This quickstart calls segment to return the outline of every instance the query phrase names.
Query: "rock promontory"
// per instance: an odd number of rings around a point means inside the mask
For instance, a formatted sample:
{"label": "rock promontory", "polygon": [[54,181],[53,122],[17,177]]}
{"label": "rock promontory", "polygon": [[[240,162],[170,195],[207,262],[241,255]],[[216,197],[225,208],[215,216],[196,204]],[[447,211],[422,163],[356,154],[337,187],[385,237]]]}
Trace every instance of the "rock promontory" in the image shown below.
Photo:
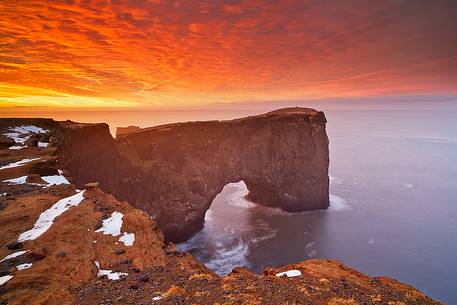
{"label": "rock promontory", "polygon": [[322,112],[306,108],[287,108],[260,115],[232,120],[177,123],[119,133],[117,139],[112,139],[107,124],[63,124],[59,153],[62,166],[71,172],[75,182],[80,187],[89,182],[98,181],[102,189],[122,200],[126,200],[154,216],[167,240],[182,242],[203,227],[205,213],[209,208],[213,200],[226,184],[243,180],[249,189],[249,199],[263,205],[280,208],[287,211],[302,211],[327,208],[329,204],[329,182],[328,173],[329,159],[328,140],[325,129],[326,119]]}

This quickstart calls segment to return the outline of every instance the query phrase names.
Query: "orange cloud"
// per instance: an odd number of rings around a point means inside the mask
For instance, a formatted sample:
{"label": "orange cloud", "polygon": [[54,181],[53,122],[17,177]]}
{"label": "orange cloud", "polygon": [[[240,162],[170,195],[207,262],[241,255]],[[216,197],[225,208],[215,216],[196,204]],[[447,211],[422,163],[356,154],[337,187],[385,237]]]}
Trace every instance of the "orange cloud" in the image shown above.
{"label": "orange cloud", "polygon": [[51,0],[0,1],[0,104],[45,104],[48,97],[53,103],[60,98],[64,106],[91,105],[184,105],[252,99],[269,99],[396,94],[445,93],[457,92],[457,3],[451,0],[438,2],[360,1],[351,2],[306,0],[261,1],[247,0],[201,1]]}

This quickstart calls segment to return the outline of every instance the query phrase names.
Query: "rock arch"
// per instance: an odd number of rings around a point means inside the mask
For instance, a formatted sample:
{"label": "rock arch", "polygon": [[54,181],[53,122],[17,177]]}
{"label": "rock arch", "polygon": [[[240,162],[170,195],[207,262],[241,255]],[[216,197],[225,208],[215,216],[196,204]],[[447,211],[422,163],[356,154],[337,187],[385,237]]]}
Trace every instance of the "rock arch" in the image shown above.
{"label": "rock arch", "polygon": [[60,153],[62,165],[71,171],[76,183],[80,185],[92,181],[99,181],[102,189],[147,211],[154,216],[167,239],[176,242],[185,240],[203,227],[205,213],[209,208],[214,198],[226,184],[243,180],[250,191],[249,198],[255,202],[289,211],[300,211],[327,208],[329,204],[328,179],[328,167],[329,163],[328,140],[325,130],[326,119],[323,113],[308,108],[288,108],[261,115],[227,121],[192,122],[171,124],[138,130],[120,135],[115,141],[109,134],[106,124],[86,125],[64,129]]}

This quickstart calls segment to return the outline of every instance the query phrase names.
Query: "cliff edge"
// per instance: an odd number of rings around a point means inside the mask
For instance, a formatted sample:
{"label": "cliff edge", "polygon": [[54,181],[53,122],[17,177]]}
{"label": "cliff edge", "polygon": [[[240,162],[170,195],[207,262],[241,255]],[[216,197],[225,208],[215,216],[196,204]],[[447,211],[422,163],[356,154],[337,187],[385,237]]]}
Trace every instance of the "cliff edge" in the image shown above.
{"label": "cliff edge", "polygon": [[120,133],[117,139],[111,138],[107,124],[66,124],[60,138],[59,153],[61,165],[71,172],[75,182],[80,187],[89,182],[98,181],[103,190],[113,194],[119,199],[126,200],[154,216],[167,240],[178,242],[185,240],[203,227],[205,213],[209,208],[213,200],[226,184],[244,180],[249,190],[249,199],[259,204],[280,208],[287,211],[301,211],[327,208],[329,204],[329,184],[328,171],[329,161],[328,140],[325,129],[326,119],[322,112],[306,108],[287,108],[260,115],[233,120],[178,123],[130,131],[124,134]]}

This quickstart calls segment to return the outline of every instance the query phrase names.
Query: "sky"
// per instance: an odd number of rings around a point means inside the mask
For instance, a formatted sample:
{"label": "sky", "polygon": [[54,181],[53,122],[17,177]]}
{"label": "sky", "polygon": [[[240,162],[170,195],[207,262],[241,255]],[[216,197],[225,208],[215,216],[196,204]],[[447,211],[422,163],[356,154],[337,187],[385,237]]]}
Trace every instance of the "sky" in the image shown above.
{"label": "sky", "polygon": [[256,1],[248,0],[176,1],[154,0],[0,0],[0,108],[31,109],[35,107],[65,108],[136,107],[185,107],[270,101],[320,99],[336,102],[350,98],[373,98],[397,96],[454,96],[457,92],[457,0],[433,0],[358,0],[348,1],[308,0]]}

